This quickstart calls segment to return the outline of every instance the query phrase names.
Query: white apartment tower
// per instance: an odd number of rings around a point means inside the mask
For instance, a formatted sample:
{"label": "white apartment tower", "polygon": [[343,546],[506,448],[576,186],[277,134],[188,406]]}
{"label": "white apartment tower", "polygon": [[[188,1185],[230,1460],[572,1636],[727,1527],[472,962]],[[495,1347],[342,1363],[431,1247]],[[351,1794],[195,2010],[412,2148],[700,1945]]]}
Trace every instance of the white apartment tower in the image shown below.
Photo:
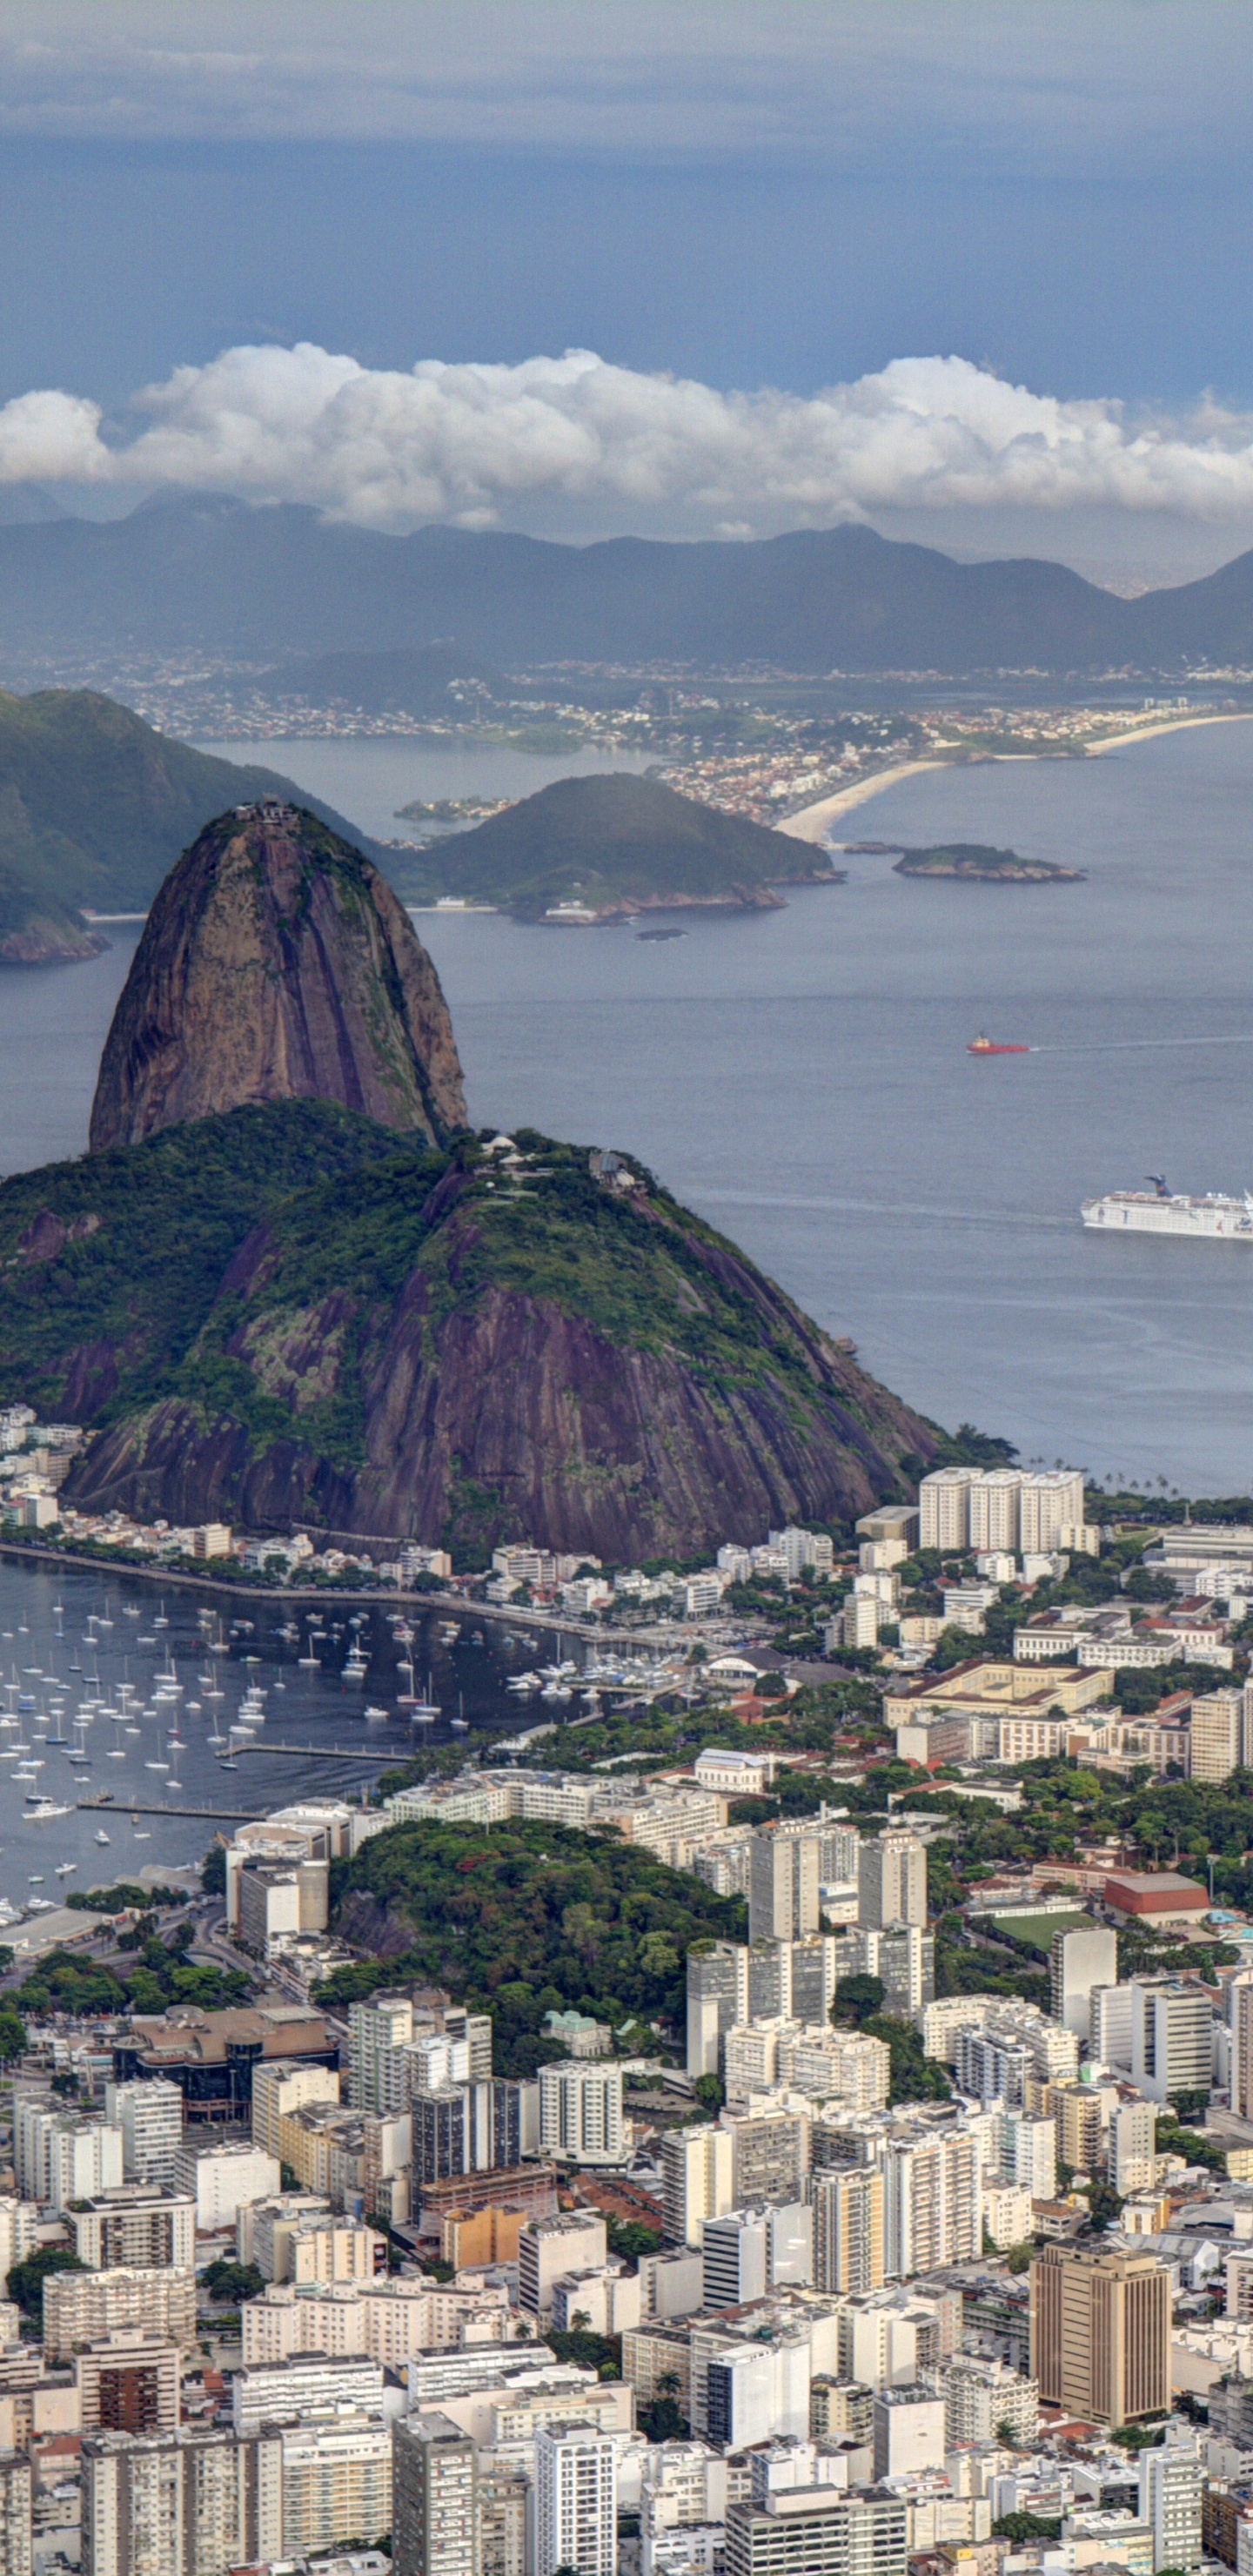
{"label": "white apartment tower", "polygon": [[1050,2007],[1052,2016],[1073,2032],[1085,2050],[1091,2036],[1091,1998],[1093,1987],[1112,1985],[1118,1980],[1117,1935],[1113,1930],[1093,1924],[1054,1933],[1050,1949]]}
{"label": "white apartment tower", "polygon": [[881,1930],[898,1923],[926,1926],[927,1917],[926,1854],[923,1843],[908,1832],[887,1832],[880,1836],[864,1838],[860,1844],[858,1875],[858,1920],[865,1928]]}
{"label": "white apartment tower", "polygon": [[617,2565],[617,2480],[615,2439],[588,2423],[574,2421],[541,2426],[535,2434],[535,2576],[556,2576],[557,2568],[574,2567],[581,2576],[615,2576]]}
{"label": "white apartment tower", "polygon": [[965,1467],[947,1467],[922,1478],[919,1491],[920,1547],[954,1553],[1003,1551],[1049,1552],[1066,1543],[1068,1533],[1084,1524],[1084,1476],[1077,1470],[1028,1472],[1006,1467],[983,1471]]}
{"label": "white apartment tower", "polygon": [[616,2165],[625,2155],[621,2067],[600,2061],[570,2060],[543,2067],[540,2072],[540,2146],[543,2154],[567,2157],[586,2165]]}
{"label": "white apartment tower", "polygon": [[1213,2008],[1202,1987],[1167,1977],[1132,1980],[1132,2077],[1142,2091],[1160,2104],[1178,2092],[1201,2092],[1208,2096],[1213,2077]]}
{"label": "white apartment tower", "polygon": [[725,2215],[733,2206],[734,2170],[734,2142],[727,2129],[711,2124],[665,2132],[662,2142],[664,2233],[667,2244],[700,2246],[705,2220]]}
{"label": "white apartment tower", "polygon": [[173,2188],[174,2164],[183,2136],[183,2095],[180,2087],[163,2078],[107,2083],[105,2098],[107,2122],[121,2129],[124,2179]]}
{"label": "white apartment tower", "polygon": [[820,1837],[813,1828],[778,1825],[761,1828],[753,1835],[750,1855],[749,1942],[798,1940],[818,1931],[820,1910]]}
{"label": "white apartment tower", "polygon": [[352,2109],[377,2112],[389,2107],[385,2099],[385,2059],[389,2051],[407,2045],[413,2038],[413,2004],[408,1997],[390,1993],[350,2004],[349,2104]]}
{"label": "white apartment tower", "polygon": [[0,2576],[32,2576],[33,2555],[32,2534],[32,2473],[29,2458],[16,2454],[0,2456]]}
{"label": "white apartment tower", "polygon": [[970,1467],[952,1466],[935,1471],[921,1480],[919,1491],[920,1530],[919,1545],[922,1549],[963,1552],[969,1549],[970,1516],[969,1488],[977,1479],[978,1471]]}
{"label": "white apartment tower", "polygon": [[1202,2494],[1206,2476],[1194,2440],[1169,2441],[1162,2447],[1141,2452],[1138,2463],[1139,2519],[1153,2530],[1153,2563],[1156,2568],[1195,2569],[1202,2560]]}

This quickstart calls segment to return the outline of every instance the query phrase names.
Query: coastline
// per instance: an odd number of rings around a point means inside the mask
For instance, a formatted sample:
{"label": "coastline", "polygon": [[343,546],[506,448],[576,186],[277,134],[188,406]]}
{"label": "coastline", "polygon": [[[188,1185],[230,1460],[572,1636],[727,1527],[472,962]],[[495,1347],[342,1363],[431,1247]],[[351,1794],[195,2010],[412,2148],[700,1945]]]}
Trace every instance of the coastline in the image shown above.
{"label": "coastline", "polygon": [[[903,763],[858,782],[802,810],[773,827],[778,833],[810,842],[822,842],[828,826],[845,813],[905,779],[931,769],[1036,760],[1057,756],[1036,752],[994,753],[983,754],[976,764],[962,758],[935,757]],[[1081,757],[1091,758],[1173,732],[1203,726],[1253,720],[1253,710],[1173,717],[1083,746]]]}

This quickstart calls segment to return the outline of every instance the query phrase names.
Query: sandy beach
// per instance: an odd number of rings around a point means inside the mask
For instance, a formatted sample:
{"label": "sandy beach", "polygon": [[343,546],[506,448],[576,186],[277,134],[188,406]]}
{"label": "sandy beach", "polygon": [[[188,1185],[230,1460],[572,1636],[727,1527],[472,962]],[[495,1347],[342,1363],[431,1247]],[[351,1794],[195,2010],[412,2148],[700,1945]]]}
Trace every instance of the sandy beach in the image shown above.
{"label": "sandy beach", "polygon": [[[988,761],[1022,761],[1054,756],[1035,752],[981,753],[977,763],[963,762],[957,757],[947,759],[942,755],[901,764],[861,780],[813,804],[774,826],[778,832],[811,843],[824,843],[829,825],[844,814],[902,780],[933,768],[963,765],[983,765]],[[1253,711],[1180,716],[1140,726],[1083,747],[1083,756],[1093,757],[1172,732],[1202,726],[1252,720]]]}

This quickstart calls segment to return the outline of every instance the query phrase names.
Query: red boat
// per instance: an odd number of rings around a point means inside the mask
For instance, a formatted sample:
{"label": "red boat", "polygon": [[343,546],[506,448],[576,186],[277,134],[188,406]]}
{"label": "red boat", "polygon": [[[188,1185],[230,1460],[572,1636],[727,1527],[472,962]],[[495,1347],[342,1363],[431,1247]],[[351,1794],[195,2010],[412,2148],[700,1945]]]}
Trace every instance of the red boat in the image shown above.
{"label": "red boat", "polygon": [[991,1056],[1010,1055],[1032,1051],[1027,1044],[1013,1043],[995,1043],[981,1032],[974,1041],[968,1043],[968,1052],[981,1056]]}

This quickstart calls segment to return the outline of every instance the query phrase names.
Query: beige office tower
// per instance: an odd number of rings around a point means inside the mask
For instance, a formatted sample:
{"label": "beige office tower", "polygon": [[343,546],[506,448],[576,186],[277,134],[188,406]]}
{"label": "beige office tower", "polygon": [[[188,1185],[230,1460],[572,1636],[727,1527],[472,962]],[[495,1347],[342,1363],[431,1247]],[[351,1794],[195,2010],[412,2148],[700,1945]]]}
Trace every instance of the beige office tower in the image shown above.
{"label": "beige office tower", "polygon": [[665,2133],[662,2143],[664,2237],[667,2244],[700,2246],[704,2221],[727,2214],[734,2206],[734,2147],[732,2135],[721,2126],[703,2125]]}
{"label": "beige office tower", "polygon": [[889,1831],[878,1837],[863,1838],[859,1851],[858,1922],[864,1928],[881,1930],[897,1923],[925,1926],[927,1919],[926,1849],[922,1842],[910,1833]]}
{"label": "beige office tower", "polygon": [[970,1487],[977,1481],[978,1471],[970,1467],[954,1466],[935,1471],[921,1480],[919,1491],[919,1547],[925,1549],[965,1552],[969,1549],[970,1518]]}
{"label": "beige office tower", "polygon": [[22,2455],[0,2453],[0,2576],[32,2576],[32,2473],[29,2459]]}
{"label": "beige office tower", "polygon": [[1075,2416],[1117,2427],[1151,2414],[1168,2412],[1171,2404],[1171,2300],[1169,2271],[1153,2256],[1047,2243],[1032,2262],[1030,2277],[1030,2376],[1037,2381],[1041,2404],[1061,2406]]}
{"label": "beige office tower", "polygon": [[783,1826],[767,1826],[753,1834],[750,1858],[749,1943],[800,1939],[818,1931],[820,1911],[820,1836],[811,1829]]}
{"label": "beige office tower", "polygon": [[829,2169],[809,2175],[806,2188],[814,2213],[814,2287],[822,2292],[842,2294],[866,2293],[882,2286],[885,2278],[885,2181],[882,2167]]}
{"label": "beige office tower", "polygon": [[82,2576],[225,2576],[229,2569],[281,2557],[284,2544],[282,2509],[282,2445],[276,2432],[241,2437],[225,2429],[136,2438],[121,2432],[104,2432],[85,2438],[82,2448]]}
{"label": "beige office tower", "polygon": [[969,1530],[968,1545],[971,1552],[1002,1551],[1016,1554],[1020,1546],[1020,1514],[1019,1501],[1023,1478],[1017,1470],[991,1470],[979,1476],[969,1487]]}

